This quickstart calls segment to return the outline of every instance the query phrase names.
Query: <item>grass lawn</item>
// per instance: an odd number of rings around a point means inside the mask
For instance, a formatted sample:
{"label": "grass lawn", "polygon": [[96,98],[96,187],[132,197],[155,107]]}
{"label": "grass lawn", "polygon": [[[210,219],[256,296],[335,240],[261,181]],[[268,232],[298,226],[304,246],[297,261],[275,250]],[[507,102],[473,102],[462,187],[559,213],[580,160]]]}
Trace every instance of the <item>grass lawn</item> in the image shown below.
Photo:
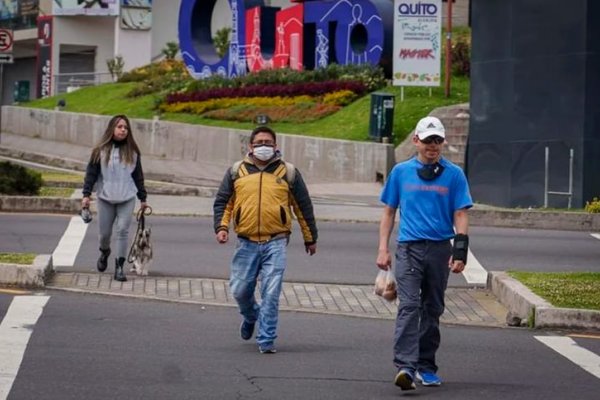
{"label": "grass lawn", "polygon": [[69,173],[63,172],[42,170],[41,172],[43,181],[46,182],[66,182],[83,183],[83,179],[84,179],[83,175],[79,174]]}
{"label": "grass lawn", "polygon": [[538,273],[532,272],[509,271],[509,275],[521,282],[535,293],[549,302],[555,307],[600,310],[600,273],[592,272]]}
{"label": "grass lawn", "polygon": [[34,259],[38,255],[31,253],[0,253],[0,263],[18,264],[29,265],[33,264]]}
{"label": "grass lawn", "polygon": [[54,187],[44,186],[40,188],[39,197],[70,197],[74,193],[74,189],[72,188],[58,187]]}
{"label": "grass lawn", "polygon": [[[26,107],[54,109],[59,98],[67,100],[63,111],[108,115],[124,113],[133,118],[151,119],[155,113],[153,109],[159,96],[149,95],[136,98],[126,98],[125,94],[134,87],[136,83],[111,83],[97,86],[83,88],[76,91],[49,98],[36,100],[21,105]],[[437,107],[468,102],[470,91],[470,82],[467,78],[453,77],[450,98],[445,98],[443,85],[433,88],[429,97],[429,88],[407,87],[404,92],[404,101],[400,101],[401,87],[388,86],[378,91],[395,95],[394,126],[394,143],[399,145],[414,128],[418,120]],[[272,123],[271,126],[278,132],[328,138],[367,141],[370,111],[370,95],[366,95],[336,113],[315,122],[301,124],[283,123]],[[252,123],[243,123],[208,119],[198,115],[178,113],[166,113],[161,115],[161,119],[170,121],[250,130],[256,125]]]}

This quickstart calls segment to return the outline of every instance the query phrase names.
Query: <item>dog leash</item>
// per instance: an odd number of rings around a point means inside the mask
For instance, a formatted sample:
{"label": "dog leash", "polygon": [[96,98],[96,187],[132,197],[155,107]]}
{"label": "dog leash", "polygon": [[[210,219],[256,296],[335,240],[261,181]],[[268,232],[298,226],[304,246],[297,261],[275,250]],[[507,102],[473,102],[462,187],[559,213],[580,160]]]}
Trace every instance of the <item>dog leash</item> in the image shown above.
{"label": "dog leash", "polygon": [[133,250],[136,244],[137,239],[139,235],[145,228],[145,216],[150,216],[152,213],[152,208],[149,206],[145,207],[145,208],[138,210],[136,217],[137,223],[137,227],[136,232],[127,257],[127,263],[133,263],[134,259],[132,257]]}

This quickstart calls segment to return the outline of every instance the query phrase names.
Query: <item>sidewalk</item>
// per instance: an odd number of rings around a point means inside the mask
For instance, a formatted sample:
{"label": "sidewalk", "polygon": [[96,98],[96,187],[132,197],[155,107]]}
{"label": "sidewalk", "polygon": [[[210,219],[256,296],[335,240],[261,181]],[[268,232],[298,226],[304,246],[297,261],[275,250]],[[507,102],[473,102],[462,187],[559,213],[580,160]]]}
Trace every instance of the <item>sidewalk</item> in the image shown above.
{"label": "sidewalk", "polygon": [[[237,307],[229,291],[228,281],[213,279],[197,279],[170,277],[140,277],[129,275],[128,281],[123,283],[112,280],[111,274],[61,272],[56,274],[46,286],[47,289],[132,297],[186,303]],[[366,318],[395,319],[398,302],[391,303],[374,294],[372,285],[339,285],[312,283],[300,283],[284,282],[280,303],[280,310],[342,315]],[[446,309],[441,319],[443,323],[497,327],[505,326],[507,310],[486,289],[449,288],[446,293]],[[261,298],[257,290],[256,297]]]}

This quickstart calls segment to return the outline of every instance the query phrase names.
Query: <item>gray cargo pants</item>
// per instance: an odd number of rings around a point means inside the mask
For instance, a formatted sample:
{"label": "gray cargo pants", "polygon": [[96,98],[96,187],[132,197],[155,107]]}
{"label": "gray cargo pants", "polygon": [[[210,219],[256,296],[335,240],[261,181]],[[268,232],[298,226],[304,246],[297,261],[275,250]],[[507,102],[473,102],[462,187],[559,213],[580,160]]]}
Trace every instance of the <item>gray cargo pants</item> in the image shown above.
{"label": "gray cargo pants", "polygon": [[440,343],[439,318],[443,314],[445,305],[444,296],[449,276],[449,269],[448,262],[452,252],[450,240],[440,241],[423,240],[412,242],[400,242],[397,247],[396,254],[396,276],[399,305],[395,329],[394,364],[399,369],[407,369],[413,373],[417,370],[437,373],[437,366],[435,362],[435,355]]}

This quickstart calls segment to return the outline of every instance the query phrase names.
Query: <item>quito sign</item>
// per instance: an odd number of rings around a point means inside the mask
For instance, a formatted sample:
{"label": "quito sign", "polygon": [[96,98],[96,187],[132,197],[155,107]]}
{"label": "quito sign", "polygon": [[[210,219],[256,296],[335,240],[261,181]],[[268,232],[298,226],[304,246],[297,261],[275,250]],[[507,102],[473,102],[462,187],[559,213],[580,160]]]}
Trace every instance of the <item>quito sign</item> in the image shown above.
{"label": "quito sign", "polygon": [[179,35],[181,54],[192,76],[202,78],[215,74],[231,77],[262,69],[288,67],[295,69],[312,69],[332,64],[364,64],[381,65],[388,76],[391,76],[392,64],[394,2],[389,0],[297,0],[286,8],[264,6],[263,0],[228,0],[232,15],[229,51],[222,58],[217,55],[211,35],[211,23],[213,11],[217,0],[182,0],[179,15]]}

